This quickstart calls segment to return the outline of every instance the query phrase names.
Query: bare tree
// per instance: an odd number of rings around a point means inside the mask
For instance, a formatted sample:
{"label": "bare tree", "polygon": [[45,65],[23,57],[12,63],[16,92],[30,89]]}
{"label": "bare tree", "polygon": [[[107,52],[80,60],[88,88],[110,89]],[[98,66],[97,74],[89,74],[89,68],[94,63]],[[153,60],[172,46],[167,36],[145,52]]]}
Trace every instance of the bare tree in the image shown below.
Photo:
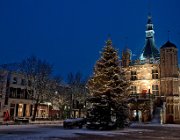
{"label": "bare tree", "polygon": [[70,116],[70,104],[71,106],[70,102],[71,104],[70,100],[71,102],[71,97],[69,93],[70,89],[69,86],[62,85],[61,84],[55,94],[55,101],[54,99],[56,106],[58,107],[59,113],[59,117],[62,119],[71,117]]}
{"label": "bare tree", "polygon": [[69,92],[69,87],[63,84],[62,82],[62,78],[58,76],[57,76],[50,79],[49,84],[49,89],[47,90],[46,101],[51,102],[52,106],[56,109],[59,110],[59,114],[58,112],[60,118],[62,118],[65,116],[64,113],[65,108],[67,110],[66,108],[70,106],[70,94],[68,94]]}
{"label": "bare tree", "polygon": [[87,90],[85,86],[86,86],[86,81],[88,80],[84,79],[83,78],[82,73],[78,72],[74,74],[72,73],[69,74],[67,80],[68,80],[68,84],[70,88],[71,100],[71,111],[73,112],[71,112],[74,117],[75,117],[75,111],[72,110],[74,109],[78,109],[79,111],[79,117],[81,117],[81,109],[83,109],[86,104],[86,102]]}
{"label": "bare tree", "polygon": [[51,102],[52,106],[54,103],[55,96],[58,90],[60,85],[61,85],[62,81],[62,78],[59,76],[54,76],[56,77],[51,77],[53,78],[49,79],[48,84],[47,88],[48,87],[46,96],[45,100],[49,102]]}
{"label": "bare tree", "polygon": [[49,80],[52,73],[52,65],[51,65],[47,62],[40,59],[34,56],[30,56],[32,57],[27,58],[24,60],[22,62],[20,66],[21,68],[21,72],[23,72],[23,73],[28,81],[28,82],[27,86],[31,88],[33,92],[33,96],[32,94],[35,103],[34,110],[33,114],[32,121],[35,121],[37,109],[40,102],[43,98],[44,97],[46,97],[46,94],[49,87]]}

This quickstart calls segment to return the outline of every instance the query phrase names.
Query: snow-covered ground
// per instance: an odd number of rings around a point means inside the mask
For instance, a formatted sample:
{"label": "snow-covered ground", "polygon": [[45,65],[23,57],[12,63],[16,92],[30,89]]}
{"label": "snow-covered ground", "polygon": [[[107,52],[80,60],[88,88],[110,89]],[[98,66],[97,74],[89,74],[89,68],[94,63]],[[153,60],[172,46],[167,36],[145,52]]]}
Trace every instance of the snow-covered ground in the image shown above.
{"label": "snow-covered ground", "polygon": [[4,125],[0,126],[0,140],[34,140],[34,139],[38,140],[42,140],[50,138],[56,138],[75,137],[79,135],[80,134],[85,134],[100,135],[110,137],[116,135],[124,135],[128,132],[139,131],[150,131],[148,130],[143,130],[137,129],[139,130],[127,128],[122,130],[108,131],[98,131],[88,130],[84,128],[82,129],[76,129],[78,128],[72,129],[63,129],[61,125],[57,125],[57,126],[51,124],[51,125],[42,125],[37,124],[39,125],[7,125],[9,126]]}
{"label": "snow-covered ground", "polygon": [[[147,131],[152,131],[154,130],[140,129],[126,128],[121,130],[107,131],[98,131],[88,130],[84,128],[82,129],[74,128],[76,129],[63,129],[61,124],[53,125],[55,124],[48,124],[50,125],[44,124],[46,125],[40,124],[36,124],[32,125],[0,125],[0,140],[47,140],[50,138],[61,138],[70,137],[68,138],[76,137],[83,134],[88,134],[105,136],[110,137],[117,135],[127,135],[127,133],[134,132],[136,132],[135,131],[139,133]],[[180,125],[167,125],[167,124],[163,126],[172,127],[180,127]],[[133,124],[134,126],[137,125],[145,125],[143,124]],[[146,126],[149,125],[153,125],[151,124],[146,124]],[[155,126],[154,123],[153,126]]]}
{"label": "snow-covered ground", "polygon": [[130,126],[157,126],[170,127],[175,127],[180,128],[180,124],[166,124],[152,123],[148,123],[150,124],[146,123],[148,124],[144,123],[134,123]]}

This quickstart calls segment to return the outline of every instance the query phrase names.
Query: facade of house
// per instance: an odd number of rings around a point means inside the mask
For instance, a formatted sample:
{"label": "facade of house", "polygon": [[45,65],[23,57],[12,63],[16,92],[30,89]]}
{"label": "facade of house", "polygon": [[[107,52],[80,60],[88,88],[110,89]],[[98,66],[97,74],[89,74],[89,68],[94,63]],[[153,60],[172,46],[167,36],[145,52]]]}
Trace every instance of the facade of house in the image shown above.
{"label": "facade of house", "polygon": [[4,121],[3,120],[3,117],[5,112],[8,111],[11,120],[13,120],[16,118],[24,117],[28,118],[32,116],[33,106],[33,102],[32,97],[33,99],[33,93],[31,89],[27,84],[31,84],[27,82],[23,75],[15,72],[10,72],[6,70],[0,70],[0,77],[1,81],[0,86],[1,90],[0,91],[0,122]]}
{"label": "facade of house", "polygon": [[[29,119],[32,117],[34,108],[34,102],[35,104],[33,97],[34,97],[32,88],[31,87],[31,81],[27,80],[24,75],[18,72],[14,72],[2,69],[0,71],[0,122],[3,122],[5,114],[7,111],[10,117],[10,120],[14,121],[16,119]],[[49,103],[43,103],[38,105],[38,108],[36,116],[38,118],[48,118],[52,108],[52,105]]]}
{"label": "facade of house", "polygon": [[146,121],[150,121],[153,117],[154,112],[159,108],[159,114],[163,123],[180,123],[180,94],[179,85],[180,81],[179,79],[178,56],[178,52],[177,48],[174,44],[169,41],[161,47],[159,52],[155,45],[154,32],[152,20],[151,16],[149,16],[146,26],[146,32],[145,45],[142,52],[140,56],[137,60],[131,60],[131,51],[128,49],[124,50],[122,54],[122,66],[125,71],[127,80],[130,80],[131,84],[130,99],[130,105],[129,103],[130,109],[130,120]]}

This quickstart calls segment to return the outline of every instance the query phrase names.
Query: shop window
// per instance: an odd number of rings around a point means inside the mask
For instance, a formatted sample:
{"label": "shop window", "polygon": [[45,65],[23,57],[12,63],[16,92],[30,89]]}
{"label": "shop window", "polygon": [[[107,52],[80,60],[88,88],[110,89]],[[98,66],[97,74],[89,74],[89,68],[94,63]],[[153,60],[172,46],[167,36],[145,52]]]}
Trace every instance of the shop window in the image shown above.
{"label": "shop window", "polygon": [[23,104],[19,104],[18,109],[18,117],[22,117],[23,115]]}
{"label": "shop window", "polygon": [[167,105],[167,113],[169,114],[173,114],[174,110],[173,112],[173,105],[169,105],[171,104]]}
{"label": "shop window", "polygon": [[27,104],[26,107],[26,112],[25,116],[30,117],[30,105]]}
{"label": "shop window", "polygon": [[179,119],[179,112],[178,105],[175,105],[174,109],[175,107],[174,111],[176,112],[174,112],[175,116],[175,119]]}

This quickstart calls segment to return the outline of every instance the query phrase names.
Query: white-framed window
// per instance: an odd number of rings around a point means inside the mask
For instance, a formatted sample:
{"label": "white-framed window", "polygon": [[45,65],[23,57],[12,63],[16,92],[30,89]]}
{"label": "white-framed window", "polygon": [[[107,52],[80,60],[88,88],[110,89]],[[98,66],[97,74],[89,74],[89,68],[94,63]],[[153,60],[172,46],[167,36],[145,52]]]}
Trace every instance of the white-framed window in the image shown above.
{"label": "white-framed window", "polygon": [[131,94],[136,94],[137,93],[137,89],[136,86],[131,86]]}
{"label": "white-framed window", "polygon": [[152,72],[152,79],[158,79],[158,70],[157,69],[153,69]]}
{"label": "white-framed window", "polygon": [[152,94],[155,95],[159,95],[159,86],[157,85],[152,85]]}
{"label": "white-framed window", "polygon": [[137,80],[137,72],[135,71],[131,71],[131,80]]}
{"label": "white-framed window", "polygon": [[16,88],[12,88],[11,86],[10,91],[10,97],[12,98],[16,98],[17,96],[17,89]]}

